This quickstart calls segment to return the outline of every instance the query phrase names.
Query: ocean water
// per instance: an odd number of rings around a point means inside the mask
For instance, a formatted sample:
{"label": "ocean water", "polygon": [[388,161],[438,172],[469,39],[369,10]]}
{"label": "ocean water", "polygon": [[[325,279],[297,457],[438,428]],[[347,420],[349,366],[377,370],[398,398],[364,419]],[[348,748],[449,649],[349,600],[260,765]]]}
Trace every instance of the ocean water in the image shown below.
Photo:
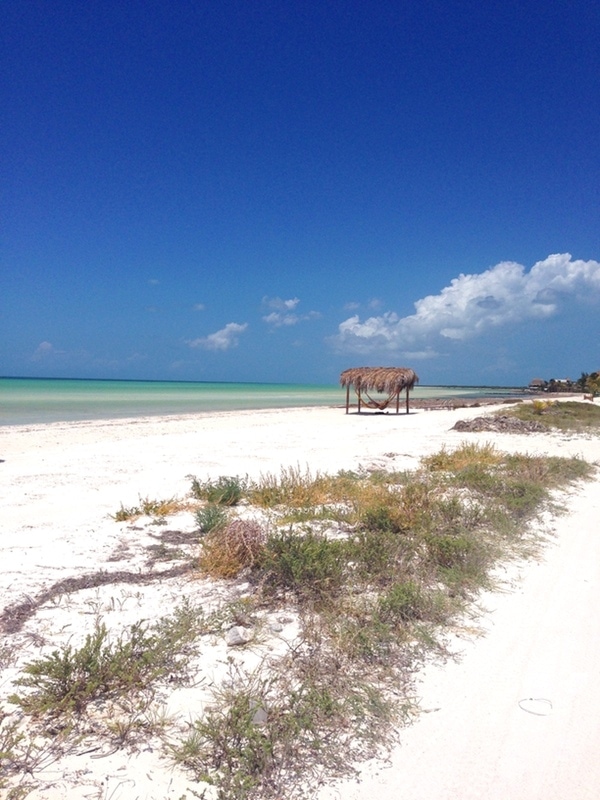
{"label": "ocean water", "polygon": [[[345,406],[346,390],[336,385],[323,386],[317,385],[285,384],[135,381],[9,378],[0,378],[0,425],[10,425],[152,416],[189,414],[220,411],[318,406]],[[451,387],[417,386],[411,393],[411,398],[460,397],[479,398],[514,394],[515,390],[499,387]]]}

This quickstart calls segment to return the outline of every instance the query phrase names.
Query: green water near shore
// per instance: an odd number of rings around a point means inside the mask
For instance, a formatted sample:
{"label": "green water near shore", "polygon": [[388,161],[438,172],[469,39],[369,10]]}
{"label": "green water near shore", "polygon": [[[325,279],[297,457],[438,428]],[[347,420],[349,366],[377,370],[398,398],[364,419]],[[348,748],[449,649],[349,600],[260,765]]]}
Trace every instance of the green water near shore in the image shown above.
{"label": "green water near shore", "polygon": [[[0,425],[34,424],[56,422],[171,415],[274,408],[343,406],[345,402],[345,390],[335,385],[187,382],[155,381],[127,381],[19,378],[0,378]],[[418,386],[410,393],[413,398],[437,398],[466,397],[474,399],[488,397],[501,397],[516,393],[514,388],[494,387],[454,387]]]}

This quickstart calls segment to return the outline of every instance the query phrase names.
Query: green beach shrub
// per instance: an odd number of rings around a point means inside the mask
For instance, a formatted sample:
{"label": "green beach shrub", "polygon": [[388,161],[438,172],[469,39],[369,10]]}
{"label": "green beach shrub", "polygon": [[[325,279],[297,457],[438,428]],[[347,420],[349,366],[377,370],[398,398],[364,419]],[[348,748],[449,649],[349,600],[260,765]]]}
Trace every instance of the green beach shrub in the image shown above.
{"label": "green beach shrub", "polygon": [[33,689],[32,693],[12,698],[27,712],[33,714],[59,714],[67,712],[81,713],[89,703],[97,698],[118,691],[127,692],[142,688],[146,683],[163,673],[172,660],[167,652],[157,653],[157,640],[140,624],[133,625],[127,636],[110,643],[107,627],[101,623],[93,633],[87,636],[82,647],[76,649],[69,645],[25,666],[23,677],[17,681],[17,685]]}
{"label": "green beach shrub", "polygon": [[406,581],[401,583],[395,583],[380,596],[378,603],[378,615],[382,621],[394,625],[400,624],[415,620],[421,619],[425,616],[427,603],[427,595],[415,581]]}
{"label": "green beach shrub", "polygon": [[227,513],[222,506],[211,503],[196,511],[195,518],[201,533],[206,534],[216,529],[223,527],[226,523],[228,518]]}
{"label": "green beach shrub", "polygon": [[412,536],[407,536],[389,528],[381,530],[366,528],[357,531],[348,543],[349,560],[353,566],[352,574],[354,580],[362,582],[368,585],[377,584],[385,584],[398,579],[397,577],[406,573],[415,554],[415,541]]}
{"label": "green beach shrub", "polygon": [[213,481],[211,480],[204,482],[199,481],[195,476],[188,476],[192,481],[191,494],[195,499],[204,500],[211,504],[218,505],[233,506],[237,505],[244,496],[247,489],[247,480],[236,476],[222,476]]}
{"label": "green beach shrub", "polygon": [[291,592],[298,598],[304,600],[322,600],[336,595],[340,590],[344,582],[348,552],[347,541],[332,540],[312,530],[298,533],[290,529],[269,536],[257,564],[261,572],[264,589],[271,594]]}

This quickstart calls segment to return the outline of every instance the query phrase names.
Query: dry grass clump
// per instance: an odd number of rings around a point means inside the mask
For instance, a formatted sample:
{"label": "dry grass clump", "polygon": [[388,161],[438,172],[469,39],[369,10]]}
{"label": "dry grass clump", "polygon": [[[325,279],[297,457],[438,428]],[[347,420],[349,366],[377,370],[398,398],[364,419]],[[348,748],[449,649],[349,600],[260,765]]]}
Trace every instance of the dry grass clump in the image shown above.
{"label": "dry grass clump", "polygon": [[166,499],[157,499],[140,496],[137,505],[126,507],[122,504],[119,510],[112,515],[115,521],[127,521],[135,519],[141,516],[149,516],[157,518],[162,518],[172,515],[188,508],[188,503],[177,498],[173,497]]}
{"label": "dry grass clump", "polygon": [[243,570],[254,565],[264,549],[266,538],[265,528],[259,523],[252,520],[234,519],[222,526],[213,529],[207,534],[202,543],[199,564],[201,571],[214,578],[231,578],[236,576]]}
{"label": "dry grass clump", "polygon": [[308,467],[304,471],[298,466],[286,468],[282,468],[279,475],[269,473],[261,475],[260,479],[250,486],[248,498],[251,503],[264,508],[271,508],[284,505],[290,508],[300,508],[310,506],[318,506],[331,500],[331,476],[327,476],[318,472],[313,475]]}
{"label": "dry grass clump", "polygon": [[492,467],[501,463],[503,456],[492,443],[476,444],[465,442],[455,449],[450,451],[443,447],[438,453],[422,458],[423,467],[433,472],[443,471],[454,472],[461,471],[473,466],[482,467]]}

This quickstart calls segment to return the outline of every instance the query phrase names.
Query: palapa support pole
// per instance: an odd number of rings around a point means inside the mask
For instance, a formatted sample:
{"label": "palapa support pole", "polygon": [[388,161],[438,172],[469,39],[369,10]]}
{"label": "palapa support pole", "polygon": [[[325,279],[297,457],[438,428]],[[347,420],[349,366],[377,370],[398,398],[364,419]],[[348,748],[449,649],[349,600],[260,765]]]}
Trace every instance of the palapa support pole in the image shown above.
{"label": "palapa support pole", "polygon": [[396,414],[400,413],[399,412],[400,394],[400,392],[399,391],[396,395]]}
{"label": "palapa support pole", "polygon": [[348,383],[347,387],[346,396],[346,414],[350,413],[349,412],[349,404],[350,390],[350,386]]}
{"label": "palapa support pole", "polygon": [[406,414],[409,414],[409,389],[407,385],[406,390]]}

